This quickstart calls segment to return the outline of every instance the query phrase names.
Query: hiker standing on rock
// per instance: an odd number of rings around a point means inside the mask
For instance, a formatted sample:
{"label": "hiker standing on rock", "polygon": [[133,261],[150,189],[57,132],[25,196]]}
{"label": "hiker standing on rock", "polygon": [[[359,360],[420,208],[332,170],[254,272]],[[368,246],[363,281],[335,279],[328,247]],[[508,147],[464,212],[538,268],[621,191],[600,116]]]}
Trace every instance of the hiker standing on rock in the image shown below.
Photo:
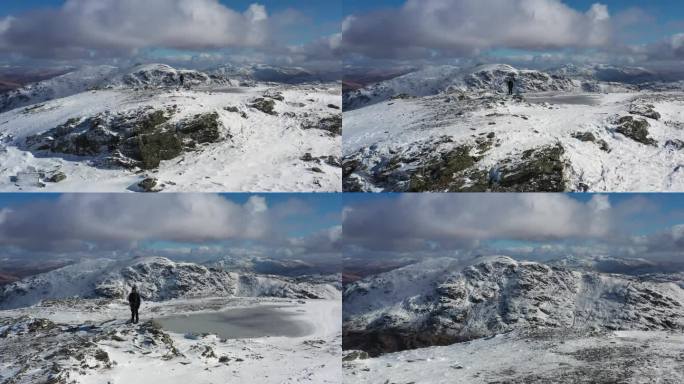
{"label": "hiker standing on rock", "polygon": [[128,300],[131,311],[131,323],[135,324],[138,323],[139,319],[138,311],[141,304],[141,298],[137,290],[137,286],[133,286],[131,292],[128,297]]}
{"label": "hiker standing on rock", "polygon": [[508,91],[508,95],[513,95],[513,92],[515,84],[515,80],[514,76],[509,76],[507,80]]}

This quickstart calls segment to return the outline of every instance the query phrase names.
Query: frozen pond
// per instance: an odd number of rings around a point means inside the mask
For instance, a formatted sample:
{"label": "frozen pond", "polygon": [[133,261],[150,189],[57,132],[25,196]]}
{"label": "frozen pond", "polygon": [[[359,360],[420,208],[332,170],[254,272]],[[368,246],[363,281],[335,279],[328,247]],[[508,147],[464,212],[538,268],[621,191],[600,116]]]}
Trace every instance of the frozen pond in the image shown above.
{"label": "frozen pond", "polygon": [[204,90],[216,93],[237,94],[242,94],[247,93],[251,91],[251,89],[247,89],[242,87],[228,87],[224,88],[208,88]]}
{"label": "frozen pond", "polygon": [[600,104],[600,97],[596,95],[578,94],[580,95],[549,95],[529,96],[525,96],[525,100],[537,104],[545,103],[556,104],[562,104],[581,105],[596,106]]}
{"label": "frozen pond", "polygon": [[218,312],[188,314],[172,316],[156,319],[163,329],[171,332],[185,334],[214,334],[222,338],[231,339],[254,338],[269,336],[302,337],[313,332],[313,326],[308,322],[301,320],[301,314],[290,311],[284,311],[282,306],[261,306],[252,308],[236,308]]}

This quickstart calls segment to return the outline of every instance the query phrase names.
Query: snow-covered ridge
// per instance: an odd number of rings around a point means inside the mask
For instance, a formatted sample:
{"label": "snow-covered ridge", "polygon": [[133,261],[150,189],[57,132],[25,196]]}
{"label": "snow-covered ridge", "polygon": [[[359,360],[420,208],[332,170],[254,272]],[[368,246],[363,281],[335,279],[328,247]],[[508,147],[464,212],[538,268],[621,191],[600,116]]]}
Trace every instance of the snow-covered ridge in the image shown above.
{"label": "snow-covered ridge", "polygon": [[86,91],[90,89],[99,87],[120,71],[116,66],[99,66],[85,67],[54,78],[27,85],[0,95],[0,113],[14,109],[59,98],[70,96]]}
{"label": "snow-covered ridge", "polygon": [[234,65],[223,65],[208,72],[218,77],[233,78],[245,82],[265,82],[288,83],[293,84],[311,81],[329,81],[329,78],[324,80],[323,77],[313,72],[300,67],[282,67],[260,64],[242,66]]}
{"label": "snow-covered ridge", "polygon": [[560,74],[549,74],[545,72],[534,70],[520,70],[505,64],[489,64],[477,66],[473,68],[464,68],[446,65],[440,66],[432,66],[357,90],[346,92],[343,96],[343,103],[345,111],[355,109],[385,101],[395,97],[420,97],[439,94],[443,92],[464,91],[483,91],[504,93],[507,89],[507,79],[514,75],[516,82],[516,90],[526,92],[573,91],[581,88],[582,84]]}
{"label": "snow-covered ridge", "polygon": [[246,66],[228,65],[202,71],[175,68],[165,64],[152,63],[138,65],[128,68],[120,68],[108,65],[83,67],[60,76],[22,87],[0,95],[0,113],[14,109],[78,94],[93,89],[167,88],[176,87],[191,88],[213,86],[235,86],[244,85],[253,86],[259,82],[266,82],[288,84],[296,84],[310,82],[335,81],[334,76],[317,74],[302,68],[292,68],[262,65],[250,65]]}
{"label": "snow-covered ridge", "polygon": [[125,261],[106,259],[87,260],[39,275],[33,276],[0,288],[0,309],[16,308],[34,305],[45,299],[56,299],[73,297],[122,299],[126,297],[132,286],[137,286],[144,300],[161,301],[178,298],[206,296],[306,298],[311,299],[340,297],[334,285],[303,281],[280,277],[245,273],[240,274],[191,263],[175,262],[159,256]]}
{"label": "snow-covered ridge", "polygon": [[512,330],[546,328],[561,329],[644,330],[684,330],[684,290],[676,284],[652,282],[630,276],[576,271],[534,262],[520,262],[507,257],[496,256],[466,264],[450,259],[433,259],[358,281],[346,287],[343,297],[345,303],[343,315],[346,348],[363,349],[375,354],[432,345],[443,345],[507,332]]}
{"label": "snow-covered ridge", "polygon": [[[180,70],[164,64],[146,64],[137,66],[109,80],[103,85],[106,87],[163,87],[194,86],[207,85],[211,84],[213,79],[205,73],[194,70]],[[230,81],[226,79],[220,79],[226,82],[230,86]]]}

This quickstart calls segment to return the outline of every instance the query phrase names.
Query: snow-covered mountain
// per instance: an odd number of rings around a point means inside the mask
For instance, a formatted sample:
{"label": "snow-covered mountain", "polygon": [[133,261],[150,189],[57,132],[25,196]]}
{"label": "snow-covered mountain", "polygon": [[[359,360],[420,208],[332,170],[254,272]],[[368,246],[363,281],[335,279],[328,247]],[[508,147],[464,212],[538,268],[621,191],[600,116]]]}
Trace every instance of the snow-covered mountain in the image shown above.
{"label": "snow-covered mountain", "polygon": [[135,66],[131,68],[120,68],[108,65],[84,67],[54,78],[25,86],[0,95],[0,113],[18,108],[74,95],[96,89],[121,89],[145,87],[150,88],[177,87],[183,86],[192,87],[213,84],[211,83],[231,85],[230,79],[212,78],[204,72],[192,70],[180,70],[164,64],[145,64]]}
{"label": "snow-covered mountain", "polygon": [[[257,82],[243,88],[238,79],[197,71],[179,70],[162,64],[150,64],[122,70],[111,67],[99,71],[97,76],[78,71],[35,85],[9,92],[0,98],[0,190],[109,191],[245,191],[339,191],[341,186],[341,148],[340,85],[336,83],[283,84]],[[154,175],[144,173],[154,169]]]}
{"label": "snow-covered mountain", "polygon": [[344,292],[344,344],[346,349],[362,349],[375,354],[435,345],[445,345],[500,334],[514,330],[535,329],[654,330],[684,330],[684,289],[673,283],[654,282],[631,276],[572,270],[533,262],[516,261],[503,255],[477,259],[470,263],[462,263],[453,259],[432,259],[358,281],[347,286]]}
{"label": "snow-covered mountain", "polygon": [[567,64],[562,66],[549,69],[548,72],[555,75],[563,76],[574,79],[633,84],[637,84],[660,80],[659,74],[655,72],[642,67],[621,66],[605,64]]}
{"label": "snow-covered mountain", "polygon": [[136,65],[132,67],[122,68],[107,65],[82,67],[57,77],[32,84],[0,94],[0,113],[14,109],[80,93],[93,89],[162,88],[176,87],[237,86],[241,84],[254,85],[259,82],[293,84],[322,81],[335,81],[334,76],[314,73],[303,68],[294,68],[263,65],[227,65],[205,71],[181,69],[158,63]]}
{"label": "snow-covered mountain", "polygon": [[212,296],[304,298],[312,299],[333,298],[339,295],[336,286],[274,276],[245,273],[241,274],[207,267],[197,264],[176,262],[160,257],[151,257],[124,261],[109,259],[86,260],[52,271],[27,278],[0,288],[0,309],[17,308],[36,304],[43,300],[75,297],[86,298],[103,298],[118,299],[125,298],[132,286],[136,286],[145,300],[158,301],[180,298]]}
{"label": "snow-covered mountain", "polygon": [[92,66],[84,67],[54,78],[27,85],[23,87],[9,91],[0,95],[0,113],[14,109],[76,94],[95,88],[100,87],[110,79],[119,73],[119,68],[112,66],[102,65],[104,66]]}
{"label": "snow-covered mountain", "polygon": [[[154,88],[163,87],[195,86],[208,85],[218,79],[213,79],[205,73],[194,70],[180,70],[164,64],[146,64],[131,68],[109,80],[102,86],[107,87],[150,87]],[[230,85],[228,81],[225,82]]]}
{"label": "snow-covered mountain", "polygon": [[235,79],[243,83],[258,82],[268,82],[294,84],[309,82],[338,80],[336,74],[329,74],[319,73],[299,67],[284,67],[261,64],[247,65],[231,65],[224,65],[207,72],[218,78]]}
{"label": "snow-covered mountain", "polygon": [[330,261],[287,259],[275,259],[267,257],[239,257],[223,256],[206,264],[213,267],[236,272],[246,272],[262,274],[289,276],[318,275],[338,274],[341,269],[340,263],[336,261]]}
{"label": "snow-covered mountain", "polygon": [[359,89],[346,92],[343,96],[344,110],[351,110],[374,104],[395,98],[419,97],[438,94],[444,92],[463,91],[476,92],[496,92],[503,93],[507,91],[507,78],[515,77],[515,86],[517,91],[526,92],[571,91],[581,88],[581,83],[570,78],[559,74],[552,75],[538,70],[521,70],[505,64],[489,64],[477,66],[473,68],[464,68],[446,65],[429,67]]}

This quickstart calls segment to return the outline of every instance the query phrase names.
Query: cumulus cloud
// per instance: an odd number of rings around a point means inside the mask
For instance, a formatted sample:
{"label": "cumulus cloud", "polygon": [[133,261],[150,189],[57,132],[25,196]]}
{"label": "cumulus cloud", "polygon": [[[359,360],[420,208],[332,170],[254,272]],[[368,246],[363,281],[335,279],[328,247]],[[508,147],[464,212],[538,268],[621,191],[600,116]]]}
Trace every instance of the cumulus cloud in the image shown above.
{"label": "cumulus cloud", "polygon": [[528,50],[542,50],[566,48],[587,48],[604,47],[613,40],[613,27],[607,6],[596,2],[587,12],[576,11],[559,0],[408,0],[401,8],[378,11],[366,14],[349,16],[343,23],[343,33],[345,49],[352,53],[359,53],[374,58],[399,58],[444,55],[458,56],[479,54],[484,50],[496,48],[508,48]]}
{"label": "cumulus cloud", "polygon": [[606,196],[596,195],[586,204],[564,195],[532,195],[528,194],[504,195],[464,195],[408,195],[358,206],[353,205],[346,208],[344,214],[344,232],[346,241],[378,249],[415,247],[421,248],[430,243],[437,243],[452,246],[456,244],[461,247],[469,245],[476,246],[483,240],[502,238],[517,240],[552,240],[572,238],[596,238],[606,236],[615,228],[610,212],[610,204]]}
{"label": "cumulus cloud", "polygon": [[216,0],[67,0],[60,8],[42,9],[0,20],[0,49],[6,52],[40,58],[72,58],[115,57],[133,55],[146,48],[161,48],[194,51],[242,48],[276,49],[279,32],[291,17],[287,14],[271,16],[263,5],[253,4],[244,12],[235,11]]}
{"label": "cumulus cloud", "polygon": [[35,203],[17,208],[5,208],[0,215],[0,243],[14,245],[26,248],[51,249],[82,249],[92,244],[130,244],[149,239],[198,243],[202,242],[235,239],[262,239],[271,236],[273,232],[272,224],[265,201],[262,197],[253,196],[244,204],[240,205],[216,195],[203,195],[185,194],[158,196],[139,196],[112,194],[62,195],[57,201]]}
{"label": "cumulus cloud", "polygon": [[482,195],[460,194],[425,194],[373,199],[369,202],[352,204],[345,208],[343,218],[345,255],[350,257],[393,256],[400,258],[428,256],[449,256],[463,257],[485,254],[503,253],[528,258],[550,258],[574,255],[648,256],[672,259],[681,258],[684,247],[684,227],[680,226],[647,235],[635,236],[635,218],[656,210],[649,198],[635,197],[617,204],[612,203],[608,195],[595,195],[584,201],[560,194],[492,194]]}
{"label": "cumulus cloud", "polygon": [[305,237],[291,238],[289,242],[290,247],[299,249],[303,253],[313,253],[317,254],[322,253],[339,253],[341,256],[341,249],[343,237],[343,233],[342,226],[340,225],[324,229]]}

